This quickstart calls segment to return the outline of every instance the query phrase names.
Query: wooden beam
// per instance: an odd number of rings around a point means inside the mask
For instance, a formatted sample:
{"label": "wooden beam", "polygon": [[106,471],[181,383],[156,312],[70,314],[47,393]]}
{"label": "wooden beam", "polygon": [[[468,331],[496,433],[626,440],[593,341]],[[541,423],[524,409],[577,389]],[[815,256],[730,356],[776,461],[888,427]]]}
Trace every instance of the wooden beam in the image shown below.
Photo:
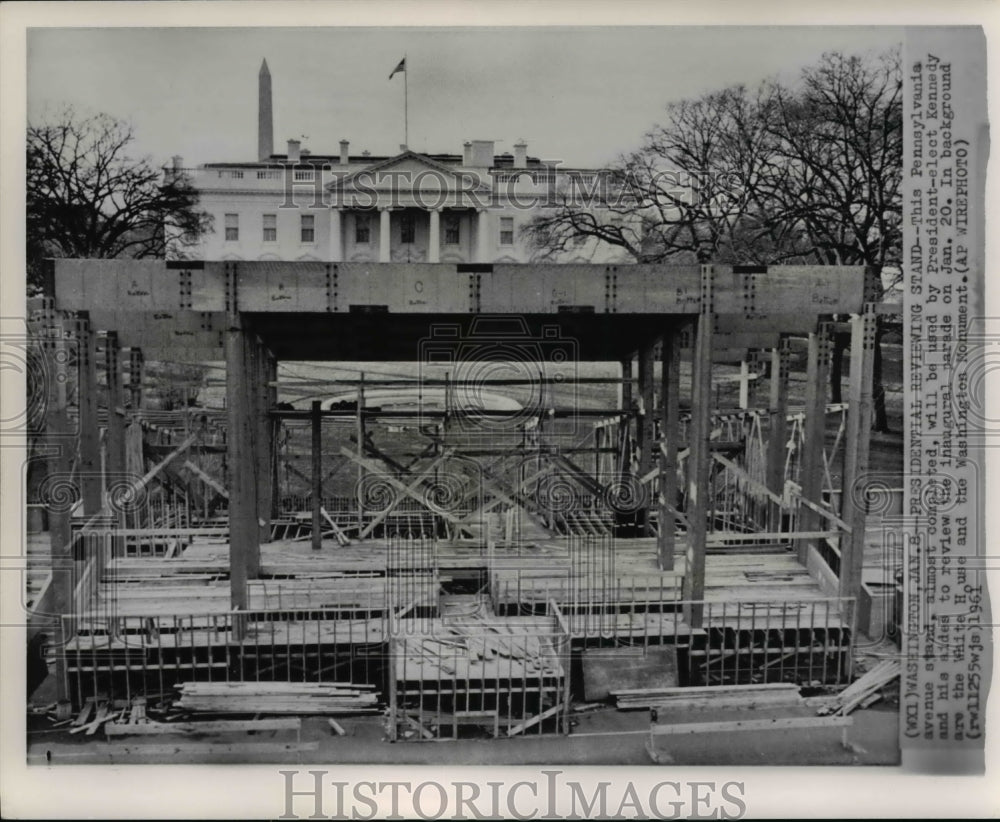
{"label": "wooden beam", "polygon": [[679,329],[671,328],[663,337],[662,350],[661,451],[659,459],[660,467],[660,502],[658,547],[658,563],[661,570],[673,570],[676,544],[676,521],[674,512],[676,507],[678,494],[677,465],[680,430],[679,398],[680,382],[680,348]]}
{"label": "wooden beam", "polygon": [[[419,502],[424,502],[414,490],[410,489],[390,474],[384,473],[377,464],[342,446],[339,452],[363,469],[376,473],[383,480],[401,493],[414,499]],[[461,526],[466,525],[451,513],[440,509],[438,514],[453,524]]]}
{"label": "wooden beam", "polygon": [[197,476],[203,483],[215,491],[219,495],[228,500],[229,495],[225,488],[196,464],[190,460],[186,460],[182,466],[187,469]]}
{"label": "wooden beam", "polygon": [[230,561],[231,606],[235,610],[246,610],[248,603],[247,581],[259,575],[259,532],[255,473],[259,466],[255,465],[255,421],[252,416],[253,405],[249,349],[250,343],[239,311],[233,311],[229,318],[230,325],[226,333],[227,438],[229,479]]}
{"label": "wooden beam", "polygon": [[329,514],[324,507],[321,506],[319,511],[328,524],[333,532],[338,542],[342,545],[346,545],[350,544],[350,540],[341,528],[336,523]]}
{"label": "wooden beam", "polygon": [[269,542],[271,538],[271,521],[274,508],[274,494],[276,487],[276,432],[279,421],[270,417],[269,410],[277,404],[277,389],[273,384],[277,376],[276,360],[259,340],[253,346],[255,367],[254,396],[255,401],[254,412],[257,429],[256,434],[257,478],[257,508],[261,542]]}
{"label": "wooden beam", "polygon": [[65,626],[61,616],[75,612],[73,600],[74,564],[72,549],[72,536],[69,506],[57,505],[60,491],[70,480],[70,458],[73,443],[69,428],[66,387],[68,383],[67,347],[61,321],[53,320],[41,344],[46,356],[48,383],[46,387],[46,446],[49,453],[46,483],[51,489],[52,502],[47,501],[52,575],[49,589],[51,593],[50,607],[55,619],[53,626],[56,668],[56,693],[58,701],[70,698],[66,666],[65,643],[69,638],[65,633]]}
{"label": "wooden beam", "polygon": [[713,266],[702,266],[704,312],[698,317],[694,344],[691,406],[692,410],[690,442],[691,454],[688,471],[687,511],[689,526],[685,573],[683,583],[683,599],[690,601],[685,607],[686,622],[694,628],[702,628],[705,585],[705,572],[709,502],[711,455],[710,446],[712,395],[712,330],[714,319],[710,312],[712,306]]}
{"label": "wooden beam", "polygon": [[842,487],[841,516],[851,527],[851,535],[841,538],[841,564],[839,580],[839,596],[857,598],[860,594],[863,563],[866,516],[862,484],[868,468],[873,409],[873,373],[875,348],[876,314],[871,310],[852,317],[851,356],[847,427],[845,443],[844,470]]}
{"label": "wooden beam", "polygon": [[128,490],[120,493],[130,497],[137,497],[141,491],[179,456],[190,448],[190,447],[198,438],[198,433],[192,433],[179,445],[170,452],[158,463],[130,486]]}
{"label": "wooden beam", "polygon": [[[637,427],[639,458],[638,472],[641,476],[653,468],[653,451],[655,435],[654,396],[654,340],[646,340],[640,348],[638,359],[638,378],[641,407],[641,415],[637,420]],[[638,513],[642,530],[645,536],[652,535],[649,513],[650,506],[648,505]]]}
{"label": "wooden beam", "polygon": [[104,362],[107,385],[108,408],[106,450],[107,454],[108,488],[126,473],[125,444],[125,419],[119,408],[123,405],[123,385],[119,343],[115,331],[108,331],[105,337],[104,352]]}
{"label": "wooden beam", "polygon": [[311,435],[312,533],[311,545],[313,550],[321,550],[322,546],[321,518],[322,510],[322,430],[321,401],[314,400],[311,405]]}
{"label": "wooden beam", "polygon": [[827,716],[829,717],[812,716],[810,717],[788,717],[675,724],[651,724],[650,734],[655,736],[660,735],[685,735],[720,732],[781,730],[810,729],[827,727],[834,728],[850,727],[853,723],[853,717]]}
{"label": "wooden beam", "polygon": [[790,362],[790,350],[789,341],[785,337],[771,353],[771,366],[769,402],[769,420],[766,459],[766,476],[765,483],[770,491],[780,497],[784,491],[786,454],[787,454],[787,417]]}
{"label": "wooden beam", "polygon": [[100,430],[98,416],[96,336],[87,319],[82,317],[76,320],[76,340],[78,348],[78,396],[79,418],[79,473],[84,516],[89,517],[100,513],[103,507],[103,481],[101,471],[100,446]]}
{"label": "wooden beam", "polygon": [[561,702],[539,714],[521,723],[510,728],[507,733],[507,737],[512,737],[523,732],[550,717],[558,713],[564,707]]}
{"label": "wooden beam", "polygon": [[[821,323],[817,331],[809,335],[803,441],[799,483],[804,498],[817,504],[822,504],[822,481],[823,477],[826,418],[826,395],[832,346],[829,330],[825,323]],[[817,517],[813,511],[805,509],[800,512],[799,531],[816,531]],[[805,565],[808,553],[809,540],[799,540],[797,550],[799,561]]]}
{"label": "wooden beam", "polygon": [[[364,417],[365,393],[365,375],[363,371],[359,373],[359,383],[356,398],[356,410],[355,433],[357,440],[358,456],[363,458],[365,438],[365,421]],[[364,522],[363,486],[365,474],[365,468],[359,459],[357,470],[357,486],[358,492],[355,496],[358,502],[357,519],[358,529],[363,528]]]}
{"label": "wooden beam", "polygon": [[[411,481],[405,488],[403,495],[409,496],[420,499],[415,493],[417,487],[424,483],[441,463],[452,456],[454,449],[448,449],[438,457],[424,470]],[[373,532],[374,528],[378,526],[399,504],[404,496],[397,496],[392,503],[374,517],[358,534],[358,539],[363,539]]]}
{"label": "wooden beam", "polygon": [[621,406],[623,412],[619,428],[618,455],[619,463],[617,467],[617,474],[623,483],[631,469],[632,441],[631,429],[633,414],[633,403],[632,358],[630,356],[621,362],[622,371]]}

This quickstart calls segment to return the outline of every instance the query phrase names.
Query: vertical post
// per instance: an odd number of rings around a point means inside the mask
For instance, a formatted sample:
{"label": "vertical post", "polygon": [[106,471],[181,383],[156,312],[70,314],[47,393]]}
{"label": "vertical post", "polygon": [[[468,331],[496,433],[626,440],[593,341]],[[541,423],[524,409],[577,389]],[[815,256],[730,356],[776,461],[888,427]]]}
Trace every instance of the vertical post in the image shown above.
{"label": "vertical post", "polygon": [[391,261],[391,210],[387,207],[380,207],[379,211],[380,215],[379,238],[379,262],[385,263]]}
{"label": "vertical post", "polygon": [[429,229],[428,252],[428,262],[437,264],[440,260],[440,225],[441,209],[431,209],[429,212]]}
{"label": "vertical post", "polygon": [[680,427],[679,402],[680,366],[680,342],[677,329],[671,327],[664,336],[662,344],[661,409],[661,451],[659,456],[660,466],[660,517],[658,541],[659,566],[661,570],[672,570],[674,566],[674,556],[676,541],[676,522],[673,510],[677,503],[678,494],[677,469],[678,442]]}
{"label": "vertical post", "polygon": [[[640,415],[637,421],[637,434],[639,453],[639,462],[638,473],[641,480],[653,469],[653,454],[655,425],[654,408],[654,345],[652,340],[647,340],[640,346],[638,361],[638,378],[641,407]],[[639,525],[644,536],[649,536],[651,532],[649,513],[651,502],[639,512]]]}
{"label": "vertical post", "polygon": [[[364,372],[360,372],[356,403],[356,432],[359,459],[365,459],[365,428],[364,419],[365,393],[364,387],[365,377]],[[357,473],[358,479],[357,491],[358,509],[358,523],[359,529],[364,529],[364,486],[365,470],[359,461]]]}
{"label": "vertical post", "polygon": [[[118,411],[123,404],[123,388],[119,354],[119,344],[116,332],[110,330],[105,336],[104,359],[107,387],[107,400],[108,410],[106,444],[106,483],[105,490],[109,491],[119,483],[123,482],[126,472],[125,427],[124,415]],[[123,551],[123,540],[116,538],[112,544],[112,556],[119,556]],[[112,504],[113,500],[109,499],[109,510],[112,515],[118,514],[117,508]],[[116,519],[120,524],[125,525],[123,516],[117,516]]]}
{"label": "vertical post", "polygon": [[685,607],[685,616],[690,627],[702,628],[705,572],[710,486],[710,444],[712,400],[712,344],[715,318],[713,308],[712,290],[714,274],[712,266],[703,266],[701,312],[697,319],[693,357],[689,467],[688,474],[687,514],[689,523],[686,562],[683,586],[683,598],[693,602]]}
{"label": "vertical post", "polygon": [[[785,471],[787,444],[787,419],[790,355],[791,351],[789,339],[783,337],[779,342],[779,346],[771,351],[771,372],[769,388],[769,417],[765,481],[768,489],[778,496],[784,496]],[[776,518],[773,526],[779,524]]]}
{"label": "vertical post", "polygon": [[271,538],[271,523],[275,486],[275,423],[270,413],[276,404],[277,390],[274,384],[277,376],[275,358],[267,348],[259,340],[254,347],[256,367],[256,376],[254,388],[255,398],[255,413],[257,425],[257,507],[261,542],[269,542]]}
{"label": "vertical post", "polygon": [[249,342],[241,313],[233,308],[230,312],[228,329],[226,333],[227,421],[227,459],[229,471],[230,571],[231,587],[231,605],[234,610],[247,610],[247,580],[256,577],[259,566],[259,533],[257,500],[255,432],[256,421],[251,413],[254,405],[251,378]]}
{"label": "vertical post", "polygon": [[839,584],[839,596],[857,598],[860,593],[866,519],[864,496],[859,486],[868,468],[869,450],[873,411],[872,371],[874,365],[876,316],[867,305],[865,313],[851,317],[850,373],[848,417],[845,444],[845,460],[842,490],[841,518],[851,526],[853,532],[841,539],[841,562]]}
{"label": "vertical post", "polygon": [[69,481],[71,441],[66,406],[66,389],[68,373],[66,344],[62,334],[62,322],[55,319],[47,331],[44,343],[47,352],[46,363],[48,376],[46,414],[46,436],[49,453],[47,482],[52,500],[47,506],[48,513],[52,575],[51,586],[52,595],[51,608],[55,618],[53,643],[55,647],[57,699],[61,700],[69,698],[65,649],[65,643],[69,638],[65,630],[66,624],[61,616],[75,613],[73,594],[75,578],[69,506],[59,504],[61,492]]}
{"label": "vertical post", "polygon": [[621,404],[622,412],[621,423],[619,429],[618,456],[620,462],[617,473],[623,481],[631,468],[631,432],[633,387],[632,382],[632,359],[631,355],[622,361]]}
{"label": "vertical post", "polygon": [[322,480],[322,429],[321,402],[315,399],[311,406],[311,473],[312,495],[312,550],[318,550],[322,549],[322,538],[321,534],[322,522],[321,514],[323,485]]}
{"label": "vertical post", "polygon": [[84,516],[89,517],[101,512],[103,500],[100,464],[100,439],[98,415],[96,366],[96,338],[88,319],[81,317],[76,320],[76,333],[78,349],[78,394],[80,447],[79,470]]}
{"label": "vertical post", "polygon": [[[818,505],[822,504],[822,494],[824,470],[824,454],[826,419],[826,391],[828,382],[831,348],[831,343],[828,323],[820,323],[817,332],[809,335],[803,447],[800,479],[801,493],[804,498]],[[816,513],[804,507],[800,516],[800,526],[804,531],[814,530],[819,523]],[[798,560],[805,565],[808,557],[808,548],[811,540],[798,540]]]}

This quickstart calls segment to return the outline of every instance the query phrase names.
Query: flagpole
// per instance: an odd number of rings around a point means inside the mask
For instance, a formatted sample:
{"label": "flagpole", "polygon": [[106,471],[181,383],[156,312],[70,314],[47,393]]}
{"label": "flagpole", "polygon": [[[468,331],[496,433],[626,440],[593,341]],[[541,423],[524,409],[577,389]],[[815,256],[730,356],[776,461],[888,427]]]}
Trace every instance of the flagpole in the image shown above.
{"label": "flagpole", "polygon": [[404,53],[404,138],[404,142],[409,150],[408,129],[408,66],[406,53]]}

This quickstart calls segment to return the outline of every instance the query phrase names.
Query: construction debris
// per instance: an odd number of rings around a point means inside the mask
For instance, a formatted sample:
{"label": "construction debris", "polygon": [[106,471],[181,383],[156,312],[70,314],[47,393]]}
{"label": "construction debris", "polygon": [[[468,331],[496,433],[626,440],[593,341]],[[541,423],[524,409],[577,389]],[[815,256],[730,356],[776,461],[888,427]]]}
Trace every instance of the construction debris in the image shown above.
{"label": "construction debris", "polygon": [[378,709],[378,698],[373,685],[356,685],[349,683],[226,682],[187,682],[177,686],[181,693],[180,698],[174,703],[175,707],[191,712],[254,714],[299,714],[306,715],[375,713]]}
{"label": "construction debris", "polygon": [[886,660],[877,665],[829,701],[817,711],[818,715],[838,714],[846,716],[859,707],[866,707],[878,700],[872,698],[899,676],[901,671],[901,663],[897,660]]}

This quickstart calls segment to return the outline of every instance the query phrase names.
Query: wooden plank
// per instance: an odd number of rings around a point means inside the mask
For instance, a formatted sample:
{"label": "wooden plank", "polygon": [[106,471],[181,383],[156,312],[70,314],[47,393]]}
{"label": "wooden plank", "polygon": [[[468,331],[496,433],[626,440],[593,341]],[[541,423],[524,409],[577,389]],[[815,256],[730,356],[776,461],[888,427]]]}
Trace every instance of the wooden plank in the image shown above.
{"label": "wooden plank", "polygon": [[844,728],[853,725],[853,717],[814,717],[786,717],[780,718],[739,720],[668,725],[651,724],[650,734],[654,736],[665,735],[690,735],[706,733],[746,731],[790,730],[831,727]]}
{"label": "wooden plank", "polygon": [[[255,463],[256,449],[250,395],[249,340],[239,313],[234,311],[229,318],[229,327],[226,333],[226,350],[227,436],[230,498],[229,503],[230,531],[231,535],[229,556],[231,599],[231,607],[235,610],[245,610],[248,604],[247,581],[257,577],[259,570],[259,535],[257,503],[257,488],[254,478],[258,467]],[[238,622],[234,625],[238,639],[240,631]]]}
{"label": "wooden plank", "polygon": [[558,704],[535,716],[523,722],[508,729],[507,736],[512,737],[523,732],[550,717],[558,713],[563,707],[563,703]]}
{"label": "wooden plank", "polygon": [[182,466],[189,470],[199,478],[204,483],[214,490],[219,495],[228,500],[229,495],[225,488],[204,471],[196,464],[190,460],[186,460]]}
{"label": "wooden plank", "polygon": [[322,433],[321,402],[315,399],[311,405],[311,487],[312,519],[311,546],[314,551],[319,551],[322,547],[321,518],[322,512]]}
{"label": "wooden plank", "polygon": [[319,741],[273,742],[256,742],[250,743],[246,740],[232,743],[213,743],[181,742],[162,744],[127,744],[115,749],[125,757],[192,755],[204,756],[233,755],[241,756],[283,753],[296,753],[319,750]]}
{"label": "wooden plank", "polygon": [[[701,628],[703,607],[696,603],[704,598],[705,574],[705,554],[708,530],[707,522],[710,467],[710,449],[709,445],[712,375],[712,318],[709,313],[698,316],[695,338],[691,405],[693,410],[690,439],[691,455],[688,470],[688,515],[689,529],[685,571],[682,594],[684,600],[692,604],[685,605],[685,621],[695,628]],[[703,271],[707,290],[711,290],[712,266],[704,266]]]}
{"label": "wooden plank", "polygon": [[78,466],[77,475],[81,492],[83,514],[88,517],[101,513],[103,501],[103,485],[100,438],[100,427],[98,416],[96,335],[92,325],[85,317],[76,319],[77,367],[78,384],[77,397],[79,437]]}
{"label": "wooden plank", "polygon": [[346,534],[336,523],[322,505],[320,507],[320,513],[332,529],[337,540],[343,546],[349,545],[351,541]]}
{"label": "wooden plank", "polygon": [[[407,485],[403,489],[402,494],[417,499],[421,499],[415,493],[417,488],[430,478],[433,473],[441,463],[452,456],[454,452],[454,448],[448,448]],[[402,500],[404,496],[398,496],[383,511],[379,512],[359,534],[358,539],[363,539],[367,536],[393,512]]]}
{"label": "wooden plank", "polygon": [[295,718],[274,718],[247,720],[224,720],[164,723],[158,722],[139,724],[108,722],[105,726],[105,731],[108,736],[181,734],[182,735],[275,731],[301,731],[301,718]]}
{"label": "wooden plank", "polygon": [[869,468],[870,441],[873,418],[873,376],[876,339],[876,317],[871,312],[852,317],[851,356],[848,415],[845,442],[844,474],[842,484],[841,517],[851,525],[851,535],[841,541],[842,554],[839,583],[839,592],[842,597],[858,598],[861,592],[862,570],[864,564],[866,513],[863,503],[864,494],[859,486]]}
{"label": "wooden plank", "polygon": [[[779,498],[784,494],[787,430],[788,396],[791,351],[786,337],[771,351],[771,370],[768,415],[769,419],[766,457],[765,480],[769,490]],[[776,507],[780,509],[780,501]]]}
{"label": "wooden plank", "polygon": [[[826,395],[832,346],[829,334],[825,324],[821,324],[817,332],[809,336],[804,429],[800,473],[800,482],[803,497],[818,504],[821,500],[826,420]],[[801,513],[799,526],[804,531],[815,530],[817,519],[814,512],[808,510]],[[802,538],[798,544],[798,556],[801,563],[805,564],[810,541]]]}
{"label": "wooden plank", "polygon": [[680,329],[670,328],[664,335],[662,344],[661,415],[660,504],[658,543],[658,567],[662,570],[673,570],[676,545],[676,527],[678,492],[677,462],[679,455],[680,418],[679,409],[680,377]]}

